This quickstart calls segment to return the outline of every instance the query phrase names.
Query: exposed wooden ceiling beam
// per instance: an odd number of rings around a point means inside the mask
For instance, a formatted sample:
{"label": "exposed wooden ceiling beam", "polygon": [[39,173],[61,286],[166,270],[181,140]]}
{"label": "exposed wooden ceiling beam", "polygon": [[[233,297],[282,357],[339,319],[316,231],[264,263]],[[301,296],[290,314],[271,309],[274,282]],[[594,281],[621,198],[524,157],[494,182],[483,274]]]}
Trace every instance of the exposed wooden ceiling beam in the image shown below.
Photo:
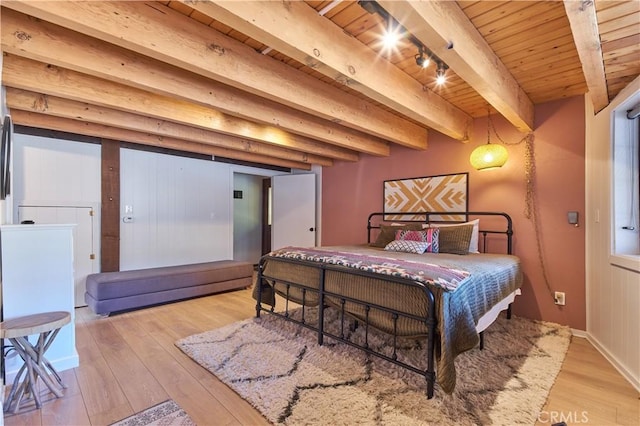
{"label": "exposed wooden ceiling beam", "polygon": [[[324,165],[332,164],[330,159],[323,157],[259,143],[192,127],[111,109],[13,88],[6,87],[6,100],[8,108],[48,114],[59,117],[79,120],[151,134],[227,148],[247,151],[295,161]],[[356,161],[357,157],[347,156],[346,160]]]}
{"label": "exposed wooden ceiling beam", "polygon": [[587,85],[589,94],[592,101],[595,112],[598,112],[608,105],[609,100],[598,26],[596,14],[595,5],[593,1],[564,0],[564,4],[567,15],[580,60]]}
{"label": "exposed wooden ceiling beam", "polygon": [[534,107],[531,100],[475,27],[466,16],[456,1],[431,1],[419,2],[415,1],[379,0],[379,4],[400,22],[419,40],[447,64],[455,73],[472,87],[492,106],[520,131],[529,132],[534,129]]}
{"label": "exposed wooden ceiling beam", "polygon": [[352,155],[345,157],[345,149],[322,143],[283,131],[277,127],[263,125],[223,114],[216,110],[199,105],[165,97],[43,63],[8,54],[4,59],[2,82],[8,86],[91,104],[186,125],[281,147],[328,157],[347,159]]}
{"label": "exposed wooden ceiling beam", "polygon": [[23,14],[3,8],[2,19],[2,51],[62,67],[165,96],[173,97],[213,107],[231,115],[276,126],[282,129],[313,139],[376,156],[389,156],[389,146],[387,142],[375,137],[246,93],[198,75],[164,64],[160,62],[46,22],[34,20]]}
{"label": "exposed wooden ceiling beam", "polygon": [[59,66],[162,95],[210,106],[231,115],[276,126],[282,129],[313,139],[376,156],[389,156],[389,144],[381,139],[372,136],[256,96],[180,69],[49,23],[32,19],[26,15],[7,9],[2,10],[2,51]]}
{"label": "exposed wooden ceiling beam", "polygon": [[38,128],[67,132],[152,146],[228,158],[256,163],[257,165],[262,164],[306,170],[312,169],[310,164],[293,161],[257,154],[224,148],[145,133],[87,122],[52,116],[44,114],[14,109],[11,113],[14,124]]}
{"label": "exposed wooden ceiling beam", "polygon": [[9,1],[2,4],[7,7],[74,30],[207,77],[246,91],[399,144],[419,149],[426,148],[427,130],[419,125],[334,87],[276,60],[257,52],[250,47],[171,9],[157,2],[108,2],[64,1],[49,2]]}
{"label": "exposed wooden ceiling beam", "polygon": [[319,14],[305,2],[245,1],[187,1],[182,1],[198,11],[231,27],[265,44],[286,55],[310,66],[315,70],[335,80],[344,82],[349,87],[429,127],[458,140],[466,140],[473,121],[471,117],[430,90],[356,39],[347,35],[341,28]]}

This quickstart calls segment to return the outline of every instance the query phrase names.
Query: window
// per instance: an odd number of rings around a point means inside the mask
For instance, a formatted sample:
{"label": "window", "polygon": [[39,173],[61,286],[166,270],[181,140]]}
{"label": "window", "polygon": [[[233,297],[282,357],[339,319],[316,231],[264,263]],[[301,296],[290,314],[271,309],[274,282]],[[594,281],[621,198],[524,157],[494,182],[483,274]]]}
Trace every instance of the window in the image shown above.
{"label": "window", "polygon": [[630,99],[623,103],[614,111],[612,119],[613,127],[613,221],[613,256],[612,263],[625,267],[637,268],[636,264],[640,264],[640,152],[639,146],[640,132],[640,93],[636,93]]}

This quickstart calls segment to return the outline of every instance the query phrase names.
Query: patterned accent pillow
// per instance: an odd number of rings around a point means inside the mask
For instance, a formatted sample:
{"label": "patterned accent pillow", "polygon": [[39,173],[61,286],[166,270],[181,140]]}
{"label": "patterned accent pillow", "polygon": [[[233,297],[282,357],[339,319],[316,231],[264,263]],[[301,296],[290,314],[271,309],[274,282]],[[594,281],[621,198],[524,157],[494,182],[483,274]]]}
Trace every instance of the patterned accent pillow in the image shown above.
{"label": "patterned accent pillow", "polygon": [[469,253],[469,247],[474,225],[470,224],[469,225],[446,227],[441,227],[439,237],[439,249],[440,253],[448,253],[465,255]]}
{"label": "patterned accent pillow", "polygon": [[419,223],[418,224],[396,225],[381,225],[380,230],[375,242],[369,244],[374,247],[378,247],[383,248],[389,243],[395,239],[395,235],[396,231],[400,229],[417,230],[423,229]]}
{"label": "patterned accent pillow", "polygon": [[396,231],[395,240],[415,241],[420,241],[429,243],[429,245],[425,252],[438,253],[439,251],[439,228],[429,228],[421,231],[407,230],[400,230]]}
{"label": "patterned accent pillow", "polygon": [[385,246],[384,250],[420,254],[424,253],[427,249],[430,243],[420,241],[400,240],[394,240]]}

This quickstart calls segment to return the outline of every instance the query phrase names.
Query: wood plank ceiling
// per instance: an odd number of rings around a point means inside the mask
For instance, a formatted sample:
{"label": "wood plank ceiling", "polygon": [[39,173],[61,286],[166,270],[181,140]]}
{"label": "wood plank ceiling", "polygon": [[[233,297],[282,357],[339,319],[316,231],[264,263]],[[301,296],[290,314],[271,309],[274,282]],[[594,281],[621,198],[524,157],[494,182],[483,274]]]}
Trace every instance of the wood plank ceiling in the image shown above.
{"label": "wood plank ceiling", "polygon": [[[388,156],[391,143],[421,150],[426,149],[428,132],[433,129],[460,141],[468,140],[473,118],[498,112],[523,133],[534,129],[533,105],[590,92],[596,111],[606,106],[618,92],[640,74],[640,1],[627,1],[456,1],[419,2],[380,0],[375,4],[384,10],[372,14],[356,1],[182,1],[151,2],[3,1],[1,10],[3,63],[2,83],[6,88],[6,100],[16,124],[189,151],[255,163],[308,170],[313,165],[330,166],[336,161],[357,161],[361,154]],[[421,45],[448,66],[446,84],[436,84],[435,65],[423,69],[415,63]],[[382,31],[389,25],[386,14],[407,31],[394,51],[383,50],[380,42]]]}

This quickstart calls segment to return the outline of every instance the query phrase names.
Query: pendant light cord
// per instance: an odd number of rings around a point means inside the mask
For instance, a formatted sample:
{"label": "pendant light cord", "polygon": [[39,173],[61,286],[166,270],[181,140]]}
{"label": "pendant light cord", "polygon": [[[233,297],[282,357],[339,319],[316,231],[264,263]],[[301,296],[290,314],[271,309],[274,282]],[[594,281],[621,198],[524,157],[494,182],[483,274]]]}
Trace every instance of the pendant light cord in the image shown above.
{"label": "pendant light cord", "polygon": [[524,216],[532,222],[535,236],[538,259],[540,266],[544,283],[555,303],[555,294],[551,287],[543,250],[538,207],[537,196],[535,189],[536,175],[536,169],[534,145],[534,133],[530,132],[517,142],[513,143],[508,143],[503,140],[497,132],[489,114],[488,117],[489,128],[492,129],[497,138],[503,145],[514,146],[524,143],[525,147],[525,153],[524,157],[525,161],[525,199]]}

